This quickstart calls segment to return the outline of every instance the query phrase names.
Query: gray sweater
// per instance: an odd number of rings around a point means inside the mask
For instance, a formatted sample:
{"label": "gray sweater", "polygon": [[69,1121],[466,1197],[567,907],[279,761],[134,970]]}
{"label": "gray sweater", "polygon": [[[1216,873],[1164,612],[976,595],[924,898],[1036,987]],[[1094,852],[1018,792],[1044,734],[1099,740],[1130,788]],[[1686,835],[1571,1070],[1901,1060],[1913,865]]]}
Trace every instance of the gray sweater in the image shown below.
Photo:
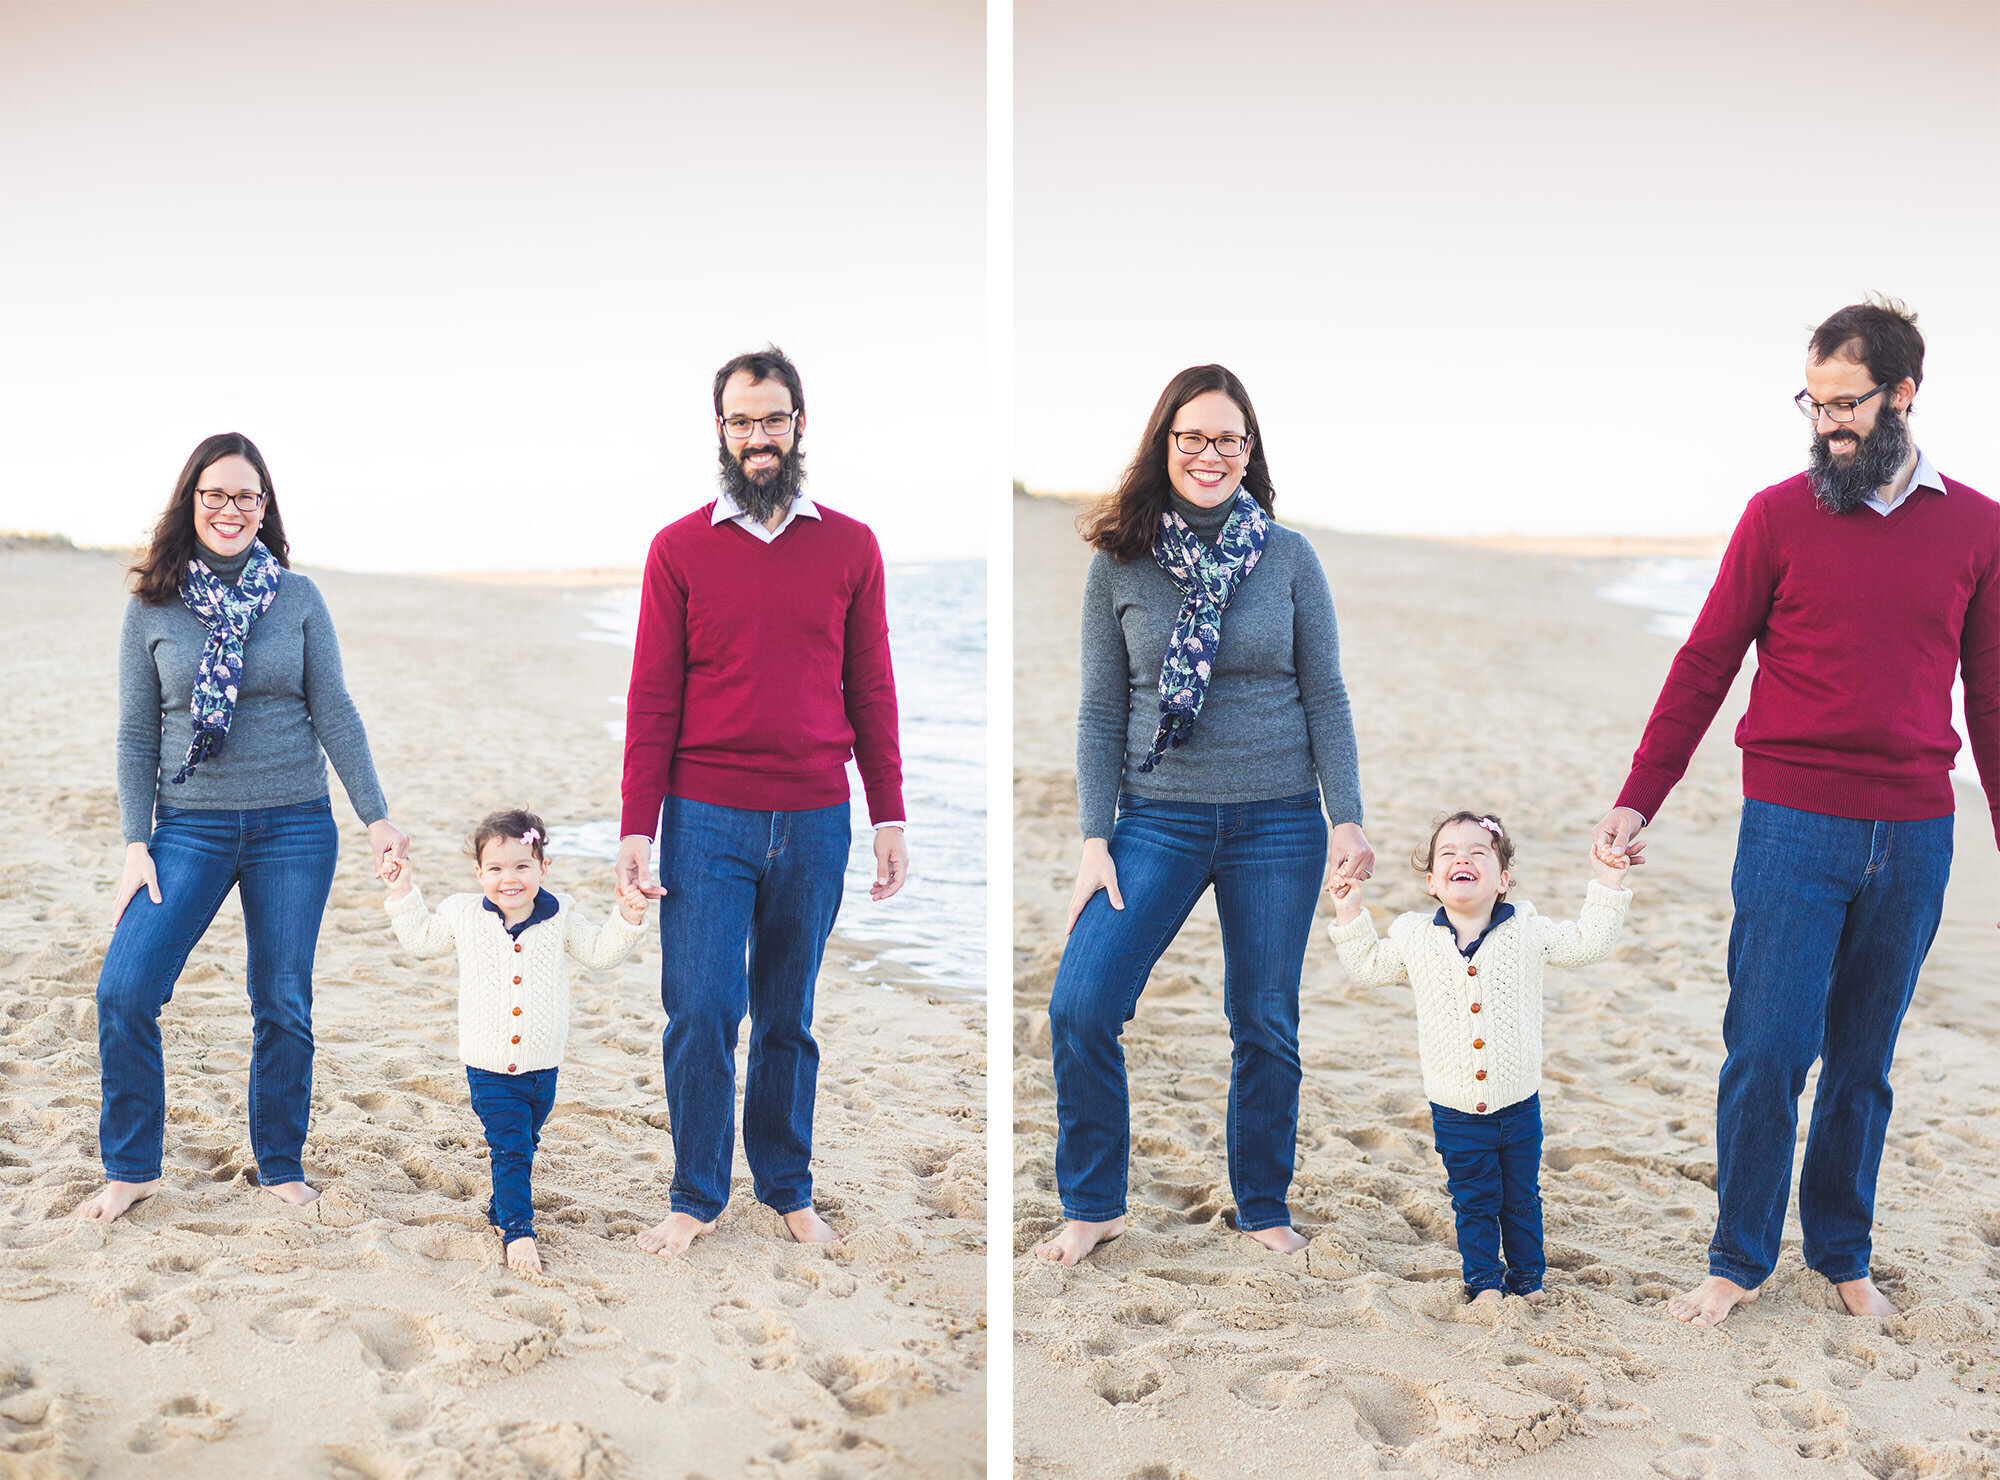
{"label": "gray sweater", "polygon": [[198,659],[207,638],[207,627],[178,598],[154,607],[132,598],[124,618],[119,663],[120,707],[117,756],[121,822],[126,843],[149,841],[155,804],[196,809],[248,810],[316,800],[329,794],[325,761],[330,758],[353,806],[365,823],[388,815],[360,718],[345,687],[337,639],[324,601],[310,578],[285,570],[272,605],[255,621],[245,641],[242,679],[227,739],[178,787],[172,783],[192,739],[191,699]]}
{"label": "gray sweater", "polygon": [[[1261,560],[1239,585],[1223,616],[1220,645],[1205,698],[1188,742],[1164,755],[1149,774],[1139,772],[1159,726],[1158,678],[1182,595],[1150,555],[1124,564],[1099,551],[1089,565],[1083,607],[1077,770],[1083,836],[1109,838],[1120,789],[1145,798],[1213,803],[1265,800],[1319,790],[1333,824],[1362,821],[1356,742],[1340,668],[1334,607],[1322,568],[1306,538],[1273,522]],[[1197,520],[1177,498],[1176,506],[1211,544],[1220,520]]]}

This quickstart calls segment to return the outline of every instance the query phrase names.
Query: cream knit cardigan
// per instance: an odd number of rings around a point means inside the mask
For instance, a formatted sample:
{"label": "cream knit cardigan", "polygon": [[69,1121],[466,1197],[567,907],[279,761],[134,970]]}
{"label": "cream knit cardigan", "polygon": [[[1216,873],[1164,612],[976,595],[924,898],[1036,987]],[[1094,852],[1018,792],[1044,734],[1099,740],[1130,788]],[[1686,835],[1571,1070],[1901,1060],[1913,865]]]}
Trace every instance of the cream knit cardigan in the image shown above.
{"label": "cream knit cardigan", "polygon": [[426,910],[419,887],[385,905],[402,947],[420,959],[440,957],[456,950],[459,964],[459,1053],[466,1065],[498,1073],[521,1073],[556,1067],[562,1062],[569,1017],[570,957],[592,970],[606,970],[624,961],[645,931],[644,922],[634,925],[615,910],[602,928],[583,921],[569,896],[556,894],[558,913],[511,938],[499,914],[485,908],[482,894],[462,893],[444,898],[435,913]]}
{"label": "cream knit cardigan", "polygon": [[1513,916],[1490,931],[1469,963],[1459,951],[1452,928],[1434,925],[1435,913],[1411,912],[1398,916],[1380,940],[1366,910],[1345,925],[1330,923],[1328,932],[1350,977],[1361,985],[1386,986],[1407,978],[1412,984],[1417,1008],[1419,1053],[1426,1095],[1434,1103],[1468,1113],[1493,1113],[1539,1092],[1541,1074],[1541,1009],[1545,966],[1583,966],[1603,959],[1615,946],[1632,893],[1591,880],[1579,919],[1572,923],[1539,916],[1527,901],[1515,902]]}

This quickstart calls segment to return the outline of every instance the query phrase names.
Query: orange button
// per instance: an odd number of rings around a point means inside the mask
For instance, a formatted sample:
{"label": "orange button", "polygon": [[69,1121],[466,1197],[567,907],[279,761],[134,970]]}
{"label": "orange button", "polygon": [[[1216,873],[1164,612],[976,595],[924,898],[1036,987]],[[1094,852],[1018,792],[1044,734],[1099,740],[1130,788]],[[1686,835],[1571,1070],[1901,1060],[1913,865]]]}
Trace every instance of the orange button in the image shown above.
{"label": "orange button", "polygon": [[[512,1009],[512,1015],[518,1016],[522,1014],[522,1010],[518,1005]],[[1475,1006],[1475,1011],[1477,1010]]]}
{"label": "orange button", "polygon": [[1472,1047],[1475,1049],[1479,1049],[1483,1048],[1483,1039],[1475,1038],[1472,1043]]}
{"label": "orange button", "polygon": [[513,945],[513,949],[517,954],[523,950],[517,939]]}
{"label": "orange button", "polygon": [[[1485,1112],[1487,1107],[1485,1102],[1478,1102],[1475,1107],[1477,1112]],[[510,1072],[512,1067],[510,1064]]]}
{"label": "orange button", "polygon": [[1468,977],[1475,977],[1478,975],[1476,965],[1468,963],[1467,968],[1467,973]]}
{"label": "orange button", "polygon": [[[1470,1004],[1470,1012],[1477,1014],[1481,1009],[1481,1005],[1477,1002]],[[516,1009],[517,1013],[520,1009]]]}
{"label": "orange button", "polygon": [[1482,1081],[1487,1077],[1487,1071],[1482,1069],[1475,1072],[1475,1079]]}
{"label": "orange button", "polygon": [[521,984],[522,979],[519,975],[512,978],[513,984],[517,985]]}
{"label": "orange button", "polygon": [[[518,1034],[511,1037],[510,1042],[517,1045],[520,1041],[520,1037]],[[1481,1076],[1483,1078],[1483,1072]]]}
{"label": "orange button", "polygon": [[[507,1072],[511,1073],[516,1072],[516,1064],[510,1063],[507,1067]],[[1484,1108],[1483,1103],[1479,1108],[1483,1110]]]}

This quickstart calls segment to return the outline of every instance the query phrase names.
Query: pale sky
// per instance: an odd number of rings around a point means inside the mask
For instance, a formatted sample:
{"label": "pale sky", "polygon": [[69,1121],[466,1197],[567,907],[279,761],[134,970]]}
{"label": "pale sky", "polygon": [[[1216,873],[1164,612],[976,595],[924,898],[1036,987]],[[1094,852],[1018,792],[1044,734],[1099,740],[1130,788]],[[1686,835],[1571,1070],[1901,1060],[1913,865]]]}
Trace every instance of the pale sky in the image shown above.
{"label": "pale sky", "polygon": [[1726,532],[1750,494],[1803,469],[1810,430],[1792,406],[1812,325],[1873,289],[1915,307],[1930,350],[1912,429],[1942,471],[2000,496],[1994,412],[2000,377],[2000,3],[1493,3],[1317,4],[1016,0],[1016,473],[1036,490],[1101,490],[1116,479],[1162,386],[1179,368],[1217,359],[1242,377],[1260,415],[1283,518],[1366,531]]}
{"label": "pale sky", "polygon": [[980,555],[986,542],[971,419],[984,364],[984,8],[974,0],[879,3],[211,4],[0,1],[0,438],[0,528],[58,531],[84,543],[131,543],[152,525],[191,447],[217,430],[248,433],[269,459],[297,559],[352,568],[433,570],[639,564],[652,532],[715,494],[711,374],[729,356],[775,339],[801,365],[811,493],[873,524],[890,560]]}

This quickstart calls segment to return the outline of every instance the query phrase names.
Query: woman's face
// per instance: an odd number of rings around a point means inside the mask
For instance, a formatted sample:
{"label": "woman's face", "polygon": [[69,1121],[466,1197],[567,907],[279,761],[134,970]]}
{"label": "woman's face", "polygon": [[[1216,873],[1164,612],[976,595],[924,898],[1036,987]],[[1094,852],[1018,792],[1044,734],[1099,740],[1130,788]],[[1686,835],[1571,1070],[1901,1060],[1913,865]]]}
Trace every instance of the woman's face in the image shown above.
{"label": "woman's face", "polygon": [[[256,537],[265,509],[263,484],[254,466],[243,456],[231,454],[211,463],[198,478],[193,503],[194,528],[198,541],[212,553],[226,557],[237,555],[249,547]],[[257,496],[256,508],[246,512],[237,506],[241,495]],[[207,504],[220,501],[222,508],[210,509]]]}
{"label": "woman's face", "polygon": [[1188,501],[1203,508],[1216,507],[1233,496],[1241,482],[1249,451],[1247,445],[1233,457],[1223,457],[1211,440],[1198,453],[1184,453],[1178,444],[1180,434],[1199,434],[1209,439],[1227,436],[1243,439],[1247,429],[1244,413],[1228,395],[1209,390],[1184,403],[1173,418],[1167,453],[1169,479],[1175,491]]}

